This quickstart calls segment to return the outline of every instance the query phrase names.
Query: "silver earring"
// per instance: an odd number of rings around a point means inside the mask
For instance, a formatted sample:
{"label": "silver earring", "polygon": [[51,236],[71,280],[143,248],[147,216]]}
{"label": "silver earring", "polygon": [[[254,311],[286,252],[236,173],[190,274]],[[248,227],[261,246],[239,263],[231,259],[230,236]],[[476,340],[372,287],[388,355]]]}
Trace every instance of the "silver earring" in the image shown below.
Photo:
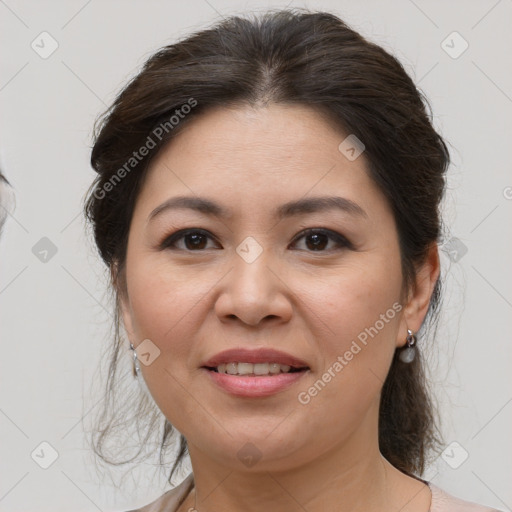
{"label": "silver earring", "polygon": [[402,349],[399,355],[400,360],[405,363],[410,363],[414,360],[416,353],[416,341],[417,341],[416,337],[412,331],[408,329],[408,334],[406,338],[406,347]]}
{"label": "silver earring", "polygon": [[152,396],[148,388],[143,375],[140,367],[139,362],[136,351],[134,345],[130,342],[130,348],[133,352],[133,375],[137,380],[138,384],[142,390],[151,401]]}
{"label": "silver earring", "polygon": [[133,352],[133,373],[134,377],[138,377],[140,373],[140,368],[137,356],[134,345],[130,342],[130,348]]}

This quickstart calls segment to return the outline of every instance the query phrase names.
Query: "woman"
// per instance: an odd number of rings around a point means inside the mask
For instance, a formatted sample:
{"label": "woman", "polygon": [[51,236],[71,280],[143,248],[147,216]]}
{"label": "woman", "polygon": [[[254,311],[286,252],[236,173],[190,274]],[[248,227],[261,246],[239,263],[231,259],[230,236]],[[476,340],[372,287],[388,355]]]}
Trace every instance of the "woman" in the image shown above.
{"label": "woman", "polygon": [[[143,383],[164,417],[161,455],[176,430],[180,436],[180,449],[169,479],[188,451],[193,472],[177,487],[141,511],[236,511],[240,510],[295,511],[350,510],[420,512],[448,510],[492,510],[460,500],[420,478],[430,454],[440,448],[439,433],[422,366],[421,348],[440,302],[439,215],[449,157],[445,143],[432,126],[420,93],[397,60],[331,14],[279,11],[252,20],[235,17],[157,52],[117,98],[97,133],[91,161],[98,174],[85,207],[101,256],[110,269],[117,309],[129,342],[116,337],[108,391],[112,392],[120,355],[131,346],[135,377]],[[112,424],[100,430],[95,445],[99,455]],[[139,417],[149,404],[143,395]]]}

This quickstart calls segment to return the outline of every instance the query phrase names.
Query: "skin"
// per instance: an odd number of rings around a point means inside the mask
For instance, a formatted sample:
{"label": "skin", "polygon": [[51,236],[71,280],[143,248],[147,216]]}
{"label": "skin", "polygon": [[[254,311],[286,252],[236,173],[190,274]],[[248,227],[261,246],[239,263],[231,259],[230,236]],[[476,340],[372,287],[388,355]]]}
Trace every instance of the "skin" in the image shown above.
{"label": "skin", "polygon": [[[130,229],[125,274],[126,293],[122,297],[122,313],[128,337],[135,346],[149,338],[161,352],[149,366],[140,365],[147,385],[162,413],[187,438],[196,485],[179,510],[216,511],[322,511],[326,510],[428,512],[431,492],[422,482],[404,475],[383,458],[378,449],[379,396],[396,348],[404,345],[408,328],[416,332],[422,324],[439,271],[438,247],[434,243],[424,264],[418,269],[416,290],[404,290],[396,225],[388,202],[367,174],[364,154],[350,162],[337,148],[346,136],[309,107],[274,105],[256,108],[245,106],[212,110],[190,123],[154,160],[138,198]],[[305,360],[311,369],[296,384],[272,396],[258,399],[234,397],[215,386],[201,366],[213,355],[230,347],[273,347]],[[297,394],[310,388],[364,330],[372,325],[396,303],[403,307],[306,406],[298,402]],[[338,196],[352,200],[365,210],[367,217],[351,215],[340,210],[307,213],[277,221],[272,211],[287,201],[319,196]],[[183,195],[213,199],[232,213],[220,219],[188,209],[163,211],[149,222],[148,215],[167,199]],[[210,233],[201,249],[188,248],[183,237],[172,250],[158,245],[176,230],[198,227]],[[296,238],[306,228],[326,228],[347,238],[353,247],[338,246],[335,239],[323,238],[324,248],[312,251],[311,237]],[[249,264],[234,250],[248,235],[257,240],[264,252]],[[245,467],[236,453],[250,441],[262,456],[252,467]]]}

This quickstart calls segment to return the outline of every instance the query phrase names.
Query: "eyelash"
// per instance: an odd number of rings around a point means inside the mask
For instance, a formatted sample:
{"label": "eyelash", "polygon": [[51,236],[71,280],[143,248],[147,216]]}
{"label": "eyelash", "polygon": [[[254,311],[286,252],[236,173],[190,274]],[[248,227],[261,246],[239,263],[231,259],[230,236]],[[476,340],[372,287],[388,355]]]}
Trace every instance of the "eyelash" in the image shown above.
{"label": "eyelash", "polygon": [[[163,240],[159,247],[161,250],[165,249],[186,251],[187,252],[202,252],[208,249],[201,249],[195,250],[178,248],[173,245],[177,242],[184,239],[187,235],[194,234],[199,234],[214,240],[214,238],[209,232],[199,228],[189,228],[187,229],[179,230],[169,236]],[[340,234],[334,231],[323,228],[309,228],[302,231],[296,236],[292,242],[292,244],[296,244],[301,239],[312,234],[322,234],[327,236],[331,240],[335,241],[338,247],[334,249],[348,248],[353,250],[355,248],[350,241]],[[316,253],[317,252],[329,252],[333,250],[332,248],[318,251],[310,250],[306,250],[306,252]]]}

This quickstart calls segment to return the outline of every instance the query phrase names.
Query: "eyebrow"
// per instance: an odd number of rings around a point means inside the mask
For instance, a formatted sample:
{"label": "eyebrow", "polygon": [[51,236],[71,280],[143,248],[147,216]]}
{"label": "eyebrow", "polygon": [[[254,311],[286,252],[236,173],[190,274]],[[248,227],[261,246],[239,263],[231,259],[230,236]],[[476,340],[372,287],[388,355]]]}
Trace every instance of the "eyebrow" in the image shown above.
{"label": "eyebrow", "polygon": [[[368,218],[368,214],[356,203],[346,198],[334,196],[319,196],[321,197],[304,198],[286,203],[278,207],[275,212],[275,216],[280,220],[289,217],[310,213],[314,213],[337,209],[356,217]],[[190,209],[213,217],[222,218],[226,218],[230,216],[230,212],[219,204],[209,199],[190,196],[177,196],[169,199],[154,209],[148,216],[148,222],[155,218],[164,211],[180,209]]]}

